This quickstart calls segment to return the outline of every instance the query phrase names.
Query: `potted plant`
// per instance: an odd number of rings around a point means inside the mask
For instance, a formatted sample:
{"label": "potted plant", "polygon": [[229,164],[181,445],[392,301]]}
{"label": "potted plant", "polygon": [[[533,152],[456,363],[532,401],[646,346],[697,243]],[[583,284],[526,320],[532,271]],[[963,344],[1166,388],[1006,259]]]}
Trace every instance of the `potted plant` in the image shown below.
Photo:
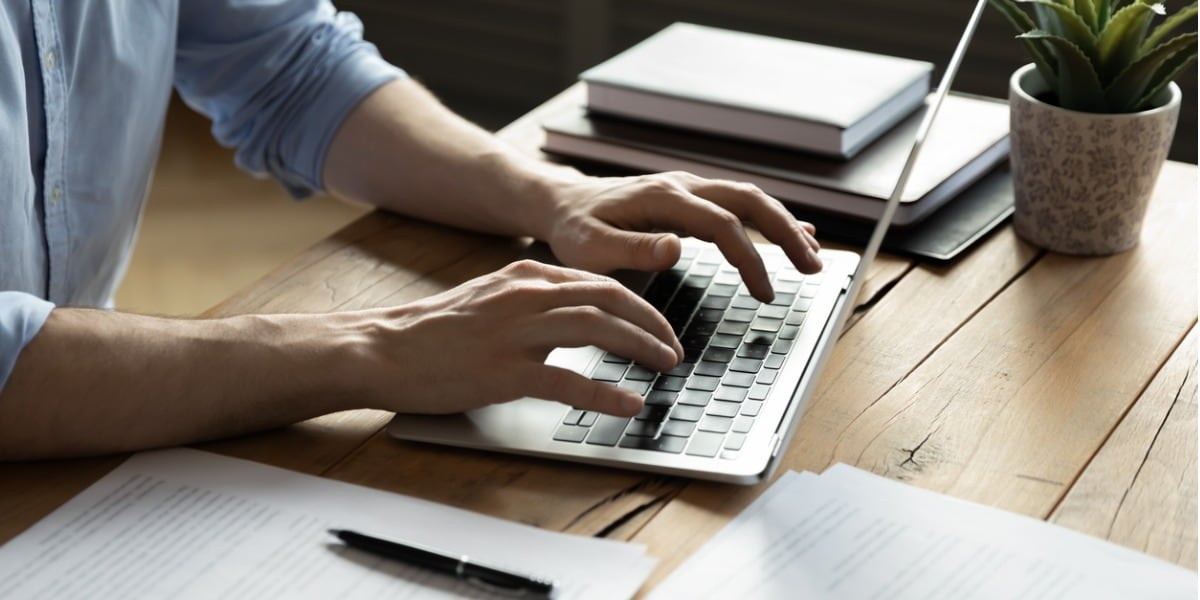
{"label": "potted plant", "polygon": [[1032,17],[1012,0],[988,0],[1015,27],[1034,62],[1017,70],[1010,79],[1011,156],[1015,198],[1014,228],[1021,237],[1041,247],[1068,254],[1105,255],[1129,249],[1138,243],[1145,211],[1174,134],[1180,103],[1180,90],[1172,80],[1197,58],[1197,33],[1174,34],[1183,25],[1196,22],[1197,6],[1195,2],[1167,17],[1164,5],[1137,0],[1127,3],[1105,0],[1019,0],[1032,9]]}

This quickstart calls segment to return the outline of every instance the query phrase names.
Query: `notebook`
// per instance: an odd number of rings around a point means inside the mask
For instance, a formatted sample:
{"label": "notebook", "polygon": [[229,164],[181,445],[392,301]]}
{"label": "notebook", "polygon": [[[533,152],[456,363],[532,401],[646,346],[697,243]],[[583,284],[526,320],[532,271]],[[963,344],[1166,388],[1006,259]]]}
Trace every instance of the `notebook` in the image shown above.
{"label": "notebook", "polygon": [[946,96],[987,0],[978,1],[922,122],[889,201],[862,255],[841,251],[821,251],[825,269],[813,277],[796,272],[775,246],[759,246],[776,288],[776,300],[764,306],[750,297],[730,266],[708,243],[685,239],[685,253],[675,268],[656,274],[620,274],[622,282],[640,292],[674,324],[687,353],[683,366],[661,374],[593,347],[555,349],[546,362],[575,370],[596,379],[637,390],[646,400],[645,409],[636,418],[621,418],[581,411],[556,403],[526,398],[450,416],[396,415],[387,428],[389,435],[401,439],[545,457],[742,484],[754,484],[769,478],[780,461],[813,390],[888,228],[931,125]]}

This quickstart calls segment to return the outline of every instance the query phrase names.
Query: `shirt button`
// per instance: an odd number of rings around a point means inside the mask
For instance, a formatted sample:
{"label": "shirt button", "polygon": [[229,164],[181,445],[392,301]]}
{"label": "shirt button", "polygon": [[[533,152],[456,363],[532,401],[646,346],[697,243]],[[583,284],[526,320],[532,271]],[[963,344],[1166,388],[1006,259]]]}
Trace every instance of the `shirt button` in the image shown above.
{"label": "shirt button", "polygon": [[45,69],[50,70],[54,70],[56,63],[56,55],[54,51],[48,51],[45,56],[44,63]]}
{"label": "shirt button", "polygon": [[52,205],[57,205],[61,198],[61,186],[55,185],[51,191],[50,201]]}

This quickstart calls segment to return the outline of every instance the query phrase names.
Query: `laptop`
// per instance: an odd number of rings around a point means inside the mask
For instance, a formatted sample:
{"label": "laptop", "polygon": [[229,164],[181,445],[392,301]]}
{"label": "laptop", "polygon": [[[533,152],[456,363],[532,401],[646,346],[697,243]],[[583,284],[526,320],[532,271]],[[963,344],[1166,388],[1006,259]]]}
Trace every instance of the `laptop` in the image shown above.
{"label": "laptop", "polygon": [[821,371],[848,316],[894,214],[928,132],[948,92],[987,0],[979,0],[926,112],[894,190],[862,255],[844,251],[822,250],[823,272],[805,276],[792,267],[777,246],[758,245],[777,294],[771,303],[760,303],[749,295],[738,274],[713,244],[684,238],[681,260],[661,273],[618,273],[616,277],[659,309],[675,329],[685,350],[685,361],[672,371],[658,372],[594,347],[554,349],[546,363],[577,371],[594,379],[635,390],[645,398],[645,409],[633,419],[578,410],[558,403],[526,398],[450,416],[398,415],[388,424],[387,433],[399,439],[537,456],[739,484],[754,484],[771,477],[817,384]]}

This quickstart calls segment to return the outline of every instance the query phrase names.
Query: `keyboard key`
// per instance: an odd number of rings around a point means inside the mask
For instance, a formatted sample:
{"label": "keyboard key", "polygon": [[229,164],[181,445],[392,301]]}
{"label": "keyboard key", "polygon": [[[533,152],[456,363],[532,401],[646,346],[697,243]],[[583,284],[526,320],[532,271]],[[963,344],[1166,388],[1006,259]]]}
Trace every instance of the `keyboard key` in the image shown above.
{"label": "keyboard key", "polygon": [[764,400],[767,396],[770,386],[760,384],[756,384],[750,388],[748,397],[752,400]]}
{"label": "keyboard key", "polygon": [[699,420],[698,429],[703,432],[708,432],[725,433],[730,430],[733,420],[732,418],[706,415]]}
{"label": "keyboard key", "polygon": [[573,425],[577,425],[585,412],[579,409],[569,409],[561,424]]}
{"label": "keyboard key", "polygon": [[723,450],[720,455],[721,459],[726,460],[736,460],[739,454],[739,451],[733,450]]}
{"label": "keyboard key", "polygon": [[713,284],[708,290],[708,296],[713,297],[721,297],[728,298],[733,296],[736,292],[738,288],[736,285],[722,284]]}
{"label": "keyboard key", "polygon": [[626,364],[602,362],[594,371],[591,378],[598,381],[610,382],[614,383],[620,381],[626,370]]}
{"label": "keyboard key", "polygon": [[617,417],[610,415],[600,415],[595,424],[590,430],[591,432],[586,439],[586,443],[594,445],[614,446],[620,438],[630,420],[628,417]]}
{"label": "keyboard key", "polygon": [[694,321],[709,322],[718,322],[723,318],[724,310],[705,308],[701,308],[693,318]]}
{"label": "keyboard key", "polygon": [[711,335],[715,333],[718,326],[716,322],[694,321],[686,328],[684,335],[691,337],[711,337]]}
{"label": "keyboard key", "polygon": [[638,394],[643,396],[649,391],[651,383],[648,381],[626,380],[621,382],[617,385],[619,387],[633,391]]}
{"label": "keyboard key", "polygon": [[809,299],[815,298],[817,296],[820,286],[810,282],[801,287],[803,288],[798,292],[798,296]]}
{"label": "keyboard key", "polygon": [[645,381],[652,381],[657,376],[657,372],[644,366],[635,364],[628,371],[625,376],[626,380]]}
{"label": "keyboard key", "polygon": [[744,388],[748,388],[755,383],[755,373],[749,373],[729,372],[722,378],[721,382],[724,386],[728,386]]}
{"label": "keyboard key", "polygon": [[782,320],[777,319],[761,318],[761,317],[753,320],[749,327],[753,331],[758,331],[774,333],[779,331],[783,324]]}
{"label": "keyboard key", "polygon": [[769,304],[780,306],[791,306],[795,300],[796,296],[795,294],[781,293],[777,293],[774,298]]}
{"label": "keyboard key", "polygon": [[723,401],[740,403],[746,398],[748,390],[745,388],[727,386],[721,385],[713,395],[713,399]]}
{"label": "keyboard key", "polygon": [[739,349],[737,353],[738,357],[757,359],[765,359],[770,352],[770,345],[765,345],[748,343],[744,343]]}
{"label": "keyboard key", "polygon": [[653,389],[658,390],[663,390],[673,392],[677,392],[682,390],[687,378],[668,375],[662,375],[653,383]]}
{"label": "keyboard key", "polygon": [[744,433],[730,433],[726,438],[724,446],[726,450],[740,450],[743,446],[747,437]]}
{"label": "keyboard key", "polygon": [[694,373],[698,375],[717,377],[724,375],[728,368],[726,364],[718,362],[703,360],[698,363]]}
{"label": "keyboard key", "polygon": [[720,382],[720,378],[698,375],[693,375],[689,380],[685,387],[688,389],[701,390],[708,392],[714,391]]}
{"label": "keyboard key", "polygon": [[747,294],[745,295],[740,295],[736,298],[734,300],[732,304],[733,308],[738,309],[743,309],[756,310],[760,307],[761,303],[757,300]]}
{"label": "keyboard key", "polygon": [[775,370],[765,370],[758,374],[757,383],[765,385],[769,385],[773,384],[779,372]]}
{"label": "keyboard key", "polygon": [[589,411],[584,413],[580,420],[579,425],[585,427],[591,427],[596,421],[599,413]]}
{"label": "keyboard key", "polygon": [[631,361],[629,359],[616,355],[612,353],[606,353],[603,358],[601,362],[610,363],[615,363],[628,365]]}
{"label": "keyboard key", "polygon": [[754,359],[742,358],[736,358],[730,363],[729,370],[732,371],[747,373],[755,373],[760,370],[763,365],[763,361]]}
{"label": "keyboard key", "polygon": [[[783,353],[773,354],[767,357],[763,366],[768,369],[777,369],[781,368],[785,360],[785,357]],[[779,341],[773,349],[774,352],[779,343]],[[790,347],[790,341],[789,343],[789,349]]]}
{"label": "keyboard key", "polygon": [[645,399],[645,404],[650,406],[663,407],[669,407],[674,405],[677,399],[678,393],[673,391],[661,390],[651,390]]}
{"label": "keyboard key", "polygon": [[721,335],[742,336],[749,330],[749,323],[723,322],[717,328],[716,333]]}
{"label": "keyboard key", "polygon": [[777,279],[774,284],[774,288],[777,293],[797,293],[801,287],[801,283],[798,281],[792,281]]}
{"label": "keyboard key", "polygon": [[703,348],[692,348],[684,347],[684,362],[696,363],[699,360],[703,352]]}
{"label": "keyboard key", "polygon": [[724,438],[724,435],[720,433],[707,432],[701,431],[692,436],[691,440],[686,449],[686,454],[696,456],[715,457],[720,448]]}
{"label": "keyboard key", "polygon": [[798,326],[802,325],[806,317],[806,313],[802,311],[797,311],[793,310],[788,316],[785,322],[788,326]]}
{"label": "keyboard key", "polygon": [[759,317],[782,320],[786,318],[789,312],[787,307],[771,305],[767,305],[760,308],[757,314]]}
{"label": "keyboard key", "polygon": [[[798,282],[805,280],[805,276],[794,269],[789,267],[780,270],[776,275],[776,279],[779,281]],[[814,276],[810,275],[809,277],[811,280]]]}
{"label": "keyboard key", "polygon": [[703,277],[713,277],[718,273],[721,260],[719,257],[714,260],[701,257],[698,264],[689,272],[692,275]]}
{"label": "keyboard key", "polygon": [[697,406],[690,406],[681,404],[674,407],[669,419],[683,421],[694,422],[699,421],[704,413],[703,407]]}
{"label": "keyboard key", "polygon": [[763,402],[759,401],[749,401],[742,403],[740,414],[749,417],[756,417],[760,413]]}
{"label": "keyboard key", "polygon": [[734,420],[732,427],[732,432],[743,434],[749,432],[755,420],[751,417],[745,416],[737,416]]}
{"label": "keyboard key", "polygon": [[731,285],[735,286],[741,284],[741,279],[740,274],[735,270],[722,268],[714,278],[714,283],[718,284]]}
{"label": "keyboard key", "polygon": [[666,375],[676,377],[683,377],[685,378],[690,375],[695,366],[695,363],[685,361],[668,371],[663,372],[663,375]]}
{"label": "keyboard key", "polygon": [[686,438],[692,435],[695,429],[696,423],[672,418],[667,421],[664,425],[661,432],[661,436],[673,436]]}
{"label": "keyboard key", "polygon": [[685,390],[680,393],[678,400],[678,404],[692,406],[705,406],[711,399],[712,394],[708,391],[696,390]]}
{"label": "keyboard key", "polygon": [[790,350],[793,344],[793,340],[777,340],[772,347],[772,353],[776,356],[787,354]]}
{"label": "keyboard key", "polygon": [[716,334],[709,340],[709,346],[717,348],[736,349],[740,344],[743,338],[739,335]]}
{"label": "keyboard key", "polygon": [[559,426],[552,438],[557,441],[570,442],[577,443],[582,442],[590,430],[589,428],[575,425],[565,424]]}
{"label": "keyboard key", "polygon": [[661,424],[661,421],[635,420],[625,429],[626,436],[649,437],[655,437]]}
{"label": "keyboard key", "polygon": [[806,312],[809,310],[811,306],[812,300],[807,298],[797,298],[797,300],[793,303],[792,307],[793,311]]}
{"label": "keyboard key", "polygon": [[710,309],[716,309],[723,310],[729,307],[732,298],[726,297],[708,295],[701,301],[700,306],[701,308]]}
{"label": "keyboard key", "polygon": [[687,438],[666,436],[658,438],[651,438],[627,436],[621,440],[619,445],[623,448],[633,448],[657,451],[678,454],[682,452],[685,447],[687,442]]}
{"label": "keyboard key", "polygon": [[722,417],[734,417],[738,415],[740,410],[740,404],[735,402],[727,402],[718,400],[714,400],[706,407],[705,411],[707,415],[712,415]]}
{"label": "keyboard key", "polygon": [[778,333],[778,339],[793,340],[798,336],[799,327],[796,325],[785,324]]}
{"label": "keyboard key", "polygon": [[695,349],[702,350],[708,346],[711,336],[710,334],[696,334],[686,333],[680,337],[680,343],[685,349]]}
{"label": "keyboard key", "polygon": [[748,323],[754,320],[756,314],[754,310],[733,308],[726,311],[725,314],[724,320],[728,322],[741,322]]}
{"label": "keyboard key", "polygon": [[710,348],[704,352],[703,359],[706,361],[711,361],[721,363],[729,363],[734,357],[734,351],[729,349],[717,348]]}

